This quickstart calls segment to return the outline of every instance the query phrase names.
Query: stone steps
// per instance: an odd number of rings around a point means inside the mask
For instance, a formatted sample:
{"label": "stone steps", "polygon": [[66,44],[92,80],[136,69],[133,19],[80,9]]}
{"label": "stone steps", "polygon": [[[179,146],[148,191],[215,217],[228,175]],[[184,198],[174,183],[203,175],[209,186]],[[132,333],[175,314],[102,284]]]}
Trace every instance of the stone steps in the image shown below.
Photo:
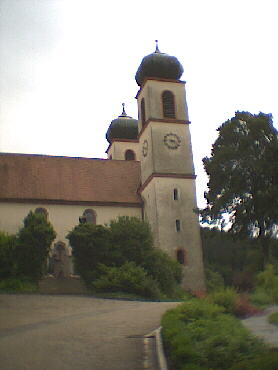
{"label": "stone steps", "polygon": [[49,276],[51,277],[45,277],[39,281],[39,293],[44,294],[89,294],[89,292],[80,278],[74,277],[70,277],[58,279],[53,278],[55,277]]}

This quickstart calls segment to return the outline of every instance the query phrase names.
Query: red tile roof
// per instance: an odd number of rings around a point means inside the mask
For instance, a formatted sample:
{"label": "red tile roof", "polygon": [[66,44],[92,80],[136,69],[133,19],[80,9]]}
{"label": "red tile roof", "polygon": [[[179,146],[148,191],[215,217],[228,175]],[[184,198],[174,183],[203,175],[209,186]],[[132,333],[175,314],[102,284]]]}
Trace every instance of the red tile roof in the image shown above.
{"label": "red tile roof", "polygon": [[50,156],[42,155],[18,154],[12,154],[0,153],[0,200],[25,201],[30,200],[34,201],[39,200],[43,200],[53,202],[72,202],[76,203],[89,202],[112,203],[129,203],[135,205],[140,206],[141,200],[137,192],[140,185],[140,163],[136,161],[126,161],[95,159]]}

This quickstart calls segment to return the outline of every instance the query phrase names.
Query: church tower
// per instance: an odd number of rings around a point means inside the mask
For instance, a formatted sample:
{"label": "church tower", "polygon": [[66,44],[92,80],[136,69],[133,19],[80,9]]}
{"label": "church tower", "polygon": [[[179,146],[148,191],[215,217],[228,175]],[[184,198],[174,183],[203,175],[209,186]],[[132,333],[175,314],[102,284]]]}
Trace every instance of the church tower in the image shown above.
{"label": "church tower", "polygon": [[196,176],[194,170],[189,124],[188,111],[186,101],[185,82],[179,80],[183,72],[183,68],[177,58],[160,52],[157,45],[155,52],[143,58],[136,74],[136,80],[140,88],[137,97],[139,114],[138,131],[142,183],[140,193],[144,203],[144,217],[151,225],[154,237],[154,245],[164,251],[177,260],[183,265],[184,274],[183,287],[194,291],[205,291],[203,263],[198,216],[194,211],[197,207],[196,200],[195,180]]}

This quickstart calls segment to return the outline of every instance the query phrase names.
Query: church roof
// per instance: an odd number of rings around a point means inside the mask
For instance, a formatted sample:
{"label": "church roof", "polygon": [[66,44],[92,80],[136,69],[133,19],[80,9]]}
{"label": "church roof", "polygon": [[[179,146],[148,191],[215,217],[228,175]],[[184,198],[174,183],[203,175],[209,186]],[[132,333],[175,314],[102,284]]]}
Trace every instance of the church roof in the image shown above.
{"label": "church roof", "polygon": [[0,200],[9,201],[43,201],[57,203],[81,203],[117,204],[139,206],[141,205],[141,200],[137,192],[140,182],[140,163],[135,161],[125,161],[79,158],[24,154],[12,154],[0,153]]}

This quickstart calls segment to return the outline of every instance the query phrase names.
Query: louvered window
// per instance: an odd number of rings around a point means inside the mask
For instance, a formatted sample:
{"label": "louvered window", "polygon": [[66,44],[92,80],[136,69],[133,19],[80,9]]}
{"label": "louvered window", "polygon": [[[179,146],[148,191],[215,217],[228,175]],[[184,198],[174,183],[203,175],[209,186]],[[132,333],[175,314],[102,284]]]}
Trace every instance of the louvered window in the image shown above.
{"label": "louvered window", "polygon": [[167,118],[176,118],[175,111],[175,101],[173,93],[170,91],[164,91],[162,94],[163,113],[163,116]]}
{"label": "louvered window", "polygon": [[141,113],[142,129],[145,126],[146,122],[145,108],[145,104],[144,97],[141,101]]}

